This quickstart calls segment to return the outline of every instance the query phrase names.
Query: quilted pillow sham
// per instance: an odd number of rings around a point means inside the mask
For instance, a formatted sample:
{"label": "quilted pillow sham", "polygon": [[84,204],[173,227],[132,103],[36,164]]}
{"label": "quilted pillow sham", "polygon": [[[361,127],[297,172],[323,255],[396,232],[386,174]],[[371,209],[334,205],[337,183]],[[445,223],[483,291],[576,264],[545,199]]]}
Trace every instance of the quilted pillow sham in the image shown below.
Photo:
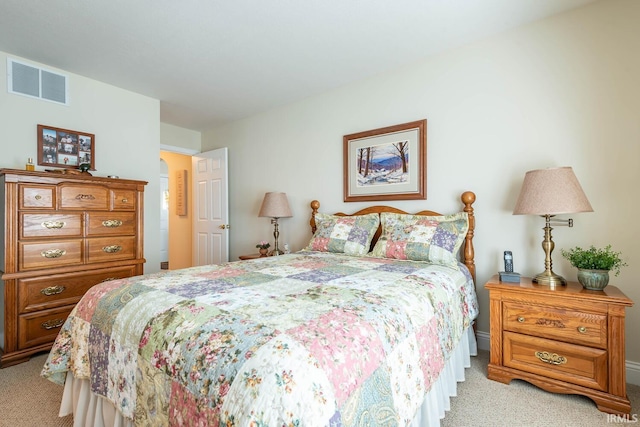
{"label": "quilted pillow sham", "polygon": [[460,212],[456,214],[443,216],[426,216],[390,213],[381,213],[382,233],[370,255],[378,257],[419,261],[426,261],[452,267],[457,267],[457,254],[464,240],[469,226],[467,212]]}
{"label": "quilted pillow sham", "polygon": [[320,213],[316,213],[315,217],[316,227],[316,231],[307,246],[304,250],[325,252],[342,253],[348,255],[361,256],[367,254],[369,251],[372,239],[380,223],[379,215],[375,213],[363,215],[351,216],[340,216]]}

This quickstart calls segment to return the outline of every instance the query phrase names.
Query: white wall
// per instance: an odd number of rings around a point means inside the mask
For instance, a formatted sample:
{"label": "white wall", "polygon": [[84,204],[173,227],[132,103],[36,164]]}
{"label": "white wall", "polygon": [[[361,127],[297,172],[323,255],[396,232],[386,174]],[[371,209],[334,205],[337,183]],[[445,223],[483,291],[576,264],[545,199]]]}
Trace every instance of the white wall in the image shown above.
{"label": "white wall", "polygon": [[[159,101],[96,81],[14,56],[9,56],[29,64],[44,67],[69,76],[69,105],[67,106],[8,93],[6,78],[0,79],[0,127],[2,134],[0,141],[0,167],[22,169],[28,157],[37,158],[37,125],[41,124],[95,134],[95,166],[97,170],[91,173],[95,176],[117,175],[123,178],[148,181],[145,191],[144,221],[145,233],[145,273],[158,271],[160,266],[159,249],[159,190],[160,126]],[[7,54],[0,51],[0,67],[6,67]],[[36,166],[36,170],[44,170],[43,166]]]}
{"label": "white wall", "polygon": [[631,326],[640,324],[640,291],[636,278],[640,273],[637,218],[640,147],[640,54],[640,1],[614,0],[595,3],[574,11],[553,17],[343,88],[203,133],[203,150],[229,146],[231,257],[254,252],[256,241],[272,238],[273,229],[267,218],[256,217],[265,191],[283,191],[288,194],[294,217],[280,220],[280,243],[290,242],[293,250],[301,249],[309,239],[309,201],[319,199],[322,212],[355,211],[364,204],[343,202],[342,135],[428,118],[427,201],[396,202],[396,206],[412,212],[427,207],[447,214],[460,209],[459,194],[468,189],[477,193],[475,242],[478,286],[482,313],[479,320],[479,331],[489,331],[488,296],[482,284],[502,267],[502,251],[509,249],[514,253],[515,270],[529,276],[544,270],[542,218],[511,215],[526,170],[556,166],[572,166],[596,212],[574,215],[575,228],[554,227],[554,271],[574,281],[577,273],[559,254],[562,247],[612,244],[614,249],[621,251],[629,265],[612,282],[638,303],[627,311],[627,359],[640,362],[640,342]]}
{"label": "white wall", "polygon": [[201,132],[188,129],[164,123],[160,123],[160,142],[164,148],[171,149],[174,151],[183,151],[186,153],[199,153],[201,150]]}

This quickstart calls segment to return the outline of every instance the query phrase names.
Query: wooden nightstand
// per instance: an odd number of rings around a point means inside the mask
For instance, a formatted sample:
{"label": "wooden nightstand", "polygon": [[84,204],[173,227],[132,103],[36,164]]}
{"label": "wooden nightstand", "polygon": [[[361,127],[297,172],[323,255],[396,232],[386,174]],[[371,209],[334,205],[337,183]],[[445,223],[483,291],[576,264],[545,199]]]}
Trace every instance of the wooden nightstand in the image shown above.
{"label": "wooden nightstand", "polygon": [[513,379],[524,380],[550,392],[584,395],[592,399],[601,411],[616,414],[630,414],[631,407],[626,391],[625,354],[625,309],[634,303],[616,287],[609,285],[602,291],[585,290],[578,282],[570,282],[565,286],[551,287],[532,283],[530,278],[521,278],[521,284],[501,283],[496,274],[484,285],[490,292],[490,360],[487,378],[508,384]]}
{"label": "wooden nightstand", "polygon": [[254,254],[246,255],[243,255],[239,256],[239,259],[242,260],[247,260],[259,258],[263,257],[267,257],[267,255],[262,255],[258,253]]}

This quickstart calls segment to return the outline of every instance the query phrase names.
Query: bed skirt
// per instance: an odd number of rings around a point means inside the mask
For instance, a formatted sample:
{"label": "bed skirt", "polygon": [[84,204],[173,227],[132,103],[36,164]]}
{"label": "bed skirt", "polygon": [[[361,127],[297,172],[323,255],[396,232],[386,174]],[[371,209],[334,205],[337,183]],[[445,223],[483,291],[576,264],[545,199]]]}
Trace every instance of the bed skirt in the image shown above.
{"label": "bed skirt", "polygon": [[[427,395],[421,407],[413,421],[410,427],[440,427],[440,421],[450,408],[450,397],[456,396],[457,382],[465,381],[465,368],[470,367],[470,355],[477,355],[477,344],[472,328],[468,328],[445,366],[437,381]],[[118,410],[107,400],[91,392],[89,381],[85,379],[75,379],[71,372],[68,372],[65,383],[59,415],[61,417],[73,414],[74,418],[74,427],[92,426],[97,427],[133,427],[133,421],[122,416]]]}

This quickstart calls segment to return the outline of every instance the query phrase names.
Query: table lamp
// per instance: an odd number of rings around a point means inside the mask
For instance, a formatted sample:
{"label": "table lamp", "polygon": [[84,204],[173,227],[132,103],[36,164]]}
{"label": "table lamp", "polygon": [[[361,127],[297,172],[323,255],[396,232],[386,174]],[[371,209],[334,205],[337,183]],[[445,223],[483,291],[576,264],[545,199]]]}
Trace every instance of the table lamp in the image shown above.
{"label": "table lamp", "polygon": [[552,263],[551,254],[555,246],[551,235],[552,225],[573,227],[573,220],[551,220],[555,215],[562,214],[585,212],[594,212],[571,167],[559,167],[553,168],[534,170],[526,172],[523,184],[513,214],[539,215],[545,218],[544,237],[542,247],[545,253],[545,271],[535,276],[532,280],[535,283],[553,286],[566,284],[566,279],[552,271]]}
{"label": "table lamp", "polygon": [[275,241],[274,248],[269,254],[270,256],[283,254],[284,252],[279,249],[278,244],[279,231],[278,228],[278,218],[293,217],[287,199],[286,193],[278,192],[267,192],[263,200],[259,213],[259,217],[271,217],[271,223],[274,224],[274,237]]}

